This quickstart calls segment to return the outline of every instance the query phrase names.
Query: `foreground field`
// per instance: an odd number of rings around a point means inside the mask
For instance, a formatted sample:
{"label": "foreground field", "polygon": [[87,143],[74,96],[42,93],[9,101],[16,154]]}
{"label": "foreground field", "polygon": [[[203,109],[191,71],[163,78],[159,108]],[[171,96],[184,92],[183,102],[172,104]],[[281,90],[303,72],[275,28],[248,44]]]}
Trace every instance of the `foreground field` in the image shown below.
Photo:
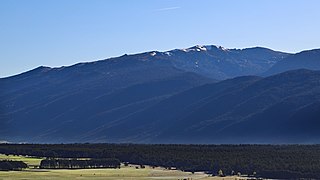
{"label": "foreground field", "polygon": [[2,154],[0,154],[0,160],[6,160],[21,161],[25,162],[28,166],[32,168],[35,167],[39,166],[42,159],[42,158],[31,157],[21,156],[7,155],[9,156]]}
{"label": "foreground field", "polygon": [[154,169],[147,167],[144,169],[135,169],[135,167],[127,167],[119,169],[87,169],[69,170],[65,169],[61,170],[55,170],[29,169],[24,171],[20,171],[0,172],[0,179],[4,179],[8,180],[13,179],[125,179],[123,180],[129,179],[133,179],[137,180],[142,179],[181,179],[185,178],[194,179],[201,179],[208,176],[202,173],[197,173],[193,174],[174,170],[165,170],[158,168]]}
{"label": "foreground field", "polygon": [[[119,169],[76,169],[72,170],[68,169],[44,169],[32,168],[21,171],[0,171],[0,180],[33,179],[96,179],[119,180],[145,180],[152,179],[165,180],[182,179],[197,180],[195,179],[204,180],[236,180],[240,178],[236,177],[226,177],[222,178],[218,177],[208,177],[208,175],[204,173],[198,172],[193,174],[189,172],[184,172],[177,170],[168,170],[164,168],[152,168],[147,166],[143,169],[136,169],[140,166],[132,165],[127,166],[123,166]],[[0,154],[0,160],[12,160],[23,161],[32,167],[38,167],[42,159],[40,158],[31,157],[6,155]]]}
{"label": "foreground field", "polygon": [[29,169],[24,171],[20,171],[0,172],[0,179],[6,180],[27,179],[89,179],[96,179],[119,180],[146,180],[150,179],[167,180],[181,179],[196,180],[196,179],[203,180],[237,180],[245,178],[231,177],[210,177],[203,173],[197,173],[193,174],[191,173],[174,170],[167,170],[159,168],[151,169],[153,168],[147,167],[144,169],[136,169],[133,167],[126,167],[119,169],[89,169],[69,170],[65,169],[61,170],[35,169]]}
{"label": "foreground field", "polygon": [[27,179],[89,179],[96,179],[119,180],[157,180],[176,180],[180,179],[197,180],[195,179],[204,180],[238,180],[241,178],[235,177],[210,177],[203,173],[197,173],[193,174],[191,173],[174,170],[167,170],[159,168],[151,169],[153,168],[147,167],[144,169],[136,169],[133,167],[127,167],[119,169],[90,169],[68,170],[49,170],[33,169],[29,169],[24,171],[20,171],[0,172],[0,179],[6,180]]}

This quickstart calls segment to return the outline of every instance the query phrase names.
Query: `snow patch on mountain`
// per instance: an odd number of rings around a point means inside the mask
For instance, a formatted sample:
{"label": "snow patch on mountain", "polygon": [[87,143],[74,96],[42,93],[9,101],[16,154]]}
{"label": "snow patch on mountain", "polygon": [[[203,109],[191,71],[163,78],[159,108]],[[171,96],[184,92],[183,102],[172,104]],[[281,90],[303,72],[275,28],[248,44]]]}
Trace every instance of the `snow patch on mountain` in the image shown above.
{"label": "snow patch on mountain", "polygon": [[164,52],[164,54],[168,56],[172,56],[172,53],[170,52]]}
{"label": "snow patch on mountain", "polygon": [[186,52],[190,52],[194,51],[198,52],[205,51],[210,51],[214,49],[218,49],[224,51],[229,51],[230,49],[220,46],[212,45],[197,45],[189,48],[179,49],[180,50]]}
{"label": "snow patch on mountain", "polygon": [[196,46],[185,49],[180,49],[185,52],[196,51],[198,52],[203,51],[207,51],[207,47],[202,45],[196,45]]}
{"label": "snow patch on mountain", "polygon": [[229,49],[227,48],[225,48],[221,46],[219,46],[219,50],[220,49],[224,51],[229,51]]}

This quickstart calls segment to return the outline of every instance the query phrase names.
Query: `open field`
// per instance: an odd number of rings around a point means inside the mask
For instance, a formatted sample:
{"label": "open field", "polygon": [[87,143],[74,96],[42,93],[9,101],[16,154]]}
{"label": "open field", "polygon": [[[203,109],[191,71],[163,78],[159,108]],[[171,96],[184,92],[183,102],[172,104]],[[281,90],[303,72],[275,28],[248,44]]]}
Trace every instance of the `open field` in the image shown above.
{"label": "open field", "polygon": [[165,170],[158,168],[154,169],[147,167],[144,169],[136,169],[133,167],[126,167],[119,169],[76,169],[78,170],[58,169],[50,170],[46,169],[42,170],[43,169],[29,169],[24,171],[20,171],[0,172],[0,179],[4,179],[8,180],[13,179],[125,179],[123,180],[130,179],[134,180],[139,179],[178,179],[185,178],[200,179],[206,177],[207,175],[200,173],[193,174],[180,171],[172,170]]}
{"label": "open field", "polygon": [[[32,168],[21,171],[0,171],[0,180],[30,179],[92,179],[127,180],[138,180],[157,179],[162,180],[166,179],[170,180],[177,179],[185,179],[194,180],[198,179],[205,180],[231,180],[240,179],[237,177],[226,177],[222,178],[218,177],[208,177],[208,175],[201,172],[197,172],[193,174],[189,172],[185,172],[177,170],[168,170],[160,167],[154,168],[147,166],[143,169],[136,169],[137,165],[130,165],[126,167],[122,165],[120,169],[109,169],[105,168],[99,169],[40,169],[34,169]],[[7,156],[0,153],[0,160],[10,160],[23,161],[32,167],[39,166],[40,162],[43,159],[34,157],[16,156],[11,155]]]}
{"label": "open field", "polygon": [[42,159],[42,158],[31,157],[21,156],[7,155],[9,156],[2,154],[0,154],[0,160],[6,160],[21,161],[25,162],[29,167],[39,166]]}
{"label": "open field", "polygon": [[210,177],[203,173],[197,173],[193,174],[188,172],[184,172],[175,170],[167,170],[159,168],[151,169],[153,168],[147,167],[144,169],[136,169],[133,167],[126,167],[119,169],[84,169],[70,170],[64,169],[60,170],[36,169],[29,169],[24,171],[20,171],[0,172],[0,179],[6,180],[25,179],[88,179],[96,179],[119,180],[175,180],[182,179],[197,180],[195,179],[204,180],[239,180],[239,177]]}

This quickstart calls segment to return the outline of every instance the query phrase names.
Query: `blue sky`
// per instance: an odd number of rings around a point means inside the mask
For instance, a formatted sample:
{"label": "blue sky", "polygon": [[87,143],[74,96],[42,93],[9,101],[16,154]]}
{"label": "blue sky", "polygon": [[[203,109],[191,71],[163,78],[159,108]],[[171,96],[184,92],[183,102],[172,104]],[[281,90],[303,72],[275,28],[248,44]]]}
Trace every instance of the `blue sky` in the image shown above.
{"label": "blue sky", "polygon": [[118,56],[126,53],[130,54],[153,50],[163,51],[172,49],[189,47],[198,44],[212,44],[219,45],[229,48],[241,48],[257,46],[268,47],[275,50],[290,52],[297,52],[307,49],[320,48],[320,42],[320,0],[225,0],[99,0],[0,0],[0,77],[4,77],[19,73],[43,65],[54,67]]}

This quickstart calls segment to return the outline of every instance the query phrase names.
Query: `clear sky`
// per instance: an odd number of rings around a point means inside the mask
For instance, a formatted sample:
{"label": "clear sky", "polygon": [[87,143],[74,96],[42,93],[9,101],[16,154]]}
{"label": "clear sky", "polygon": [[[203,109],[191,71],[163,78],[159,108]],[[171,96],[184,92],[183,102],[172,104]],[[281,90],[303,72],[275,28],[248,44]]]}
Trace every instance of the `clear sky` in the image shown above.
{"label": "clear sky", "polygon": [[0,77],[16,74],[43,65],[54,67],[118,56],[126,53],[130,54],[153,50],[163,51],[178,48],[184,48],[199,44],[211,44],[220,45],[229,48],[242,48],[256,46],[261,46],[288,52],[297,52],[307,49],[320,48],[320,0],[208,0],[0,0]]}

